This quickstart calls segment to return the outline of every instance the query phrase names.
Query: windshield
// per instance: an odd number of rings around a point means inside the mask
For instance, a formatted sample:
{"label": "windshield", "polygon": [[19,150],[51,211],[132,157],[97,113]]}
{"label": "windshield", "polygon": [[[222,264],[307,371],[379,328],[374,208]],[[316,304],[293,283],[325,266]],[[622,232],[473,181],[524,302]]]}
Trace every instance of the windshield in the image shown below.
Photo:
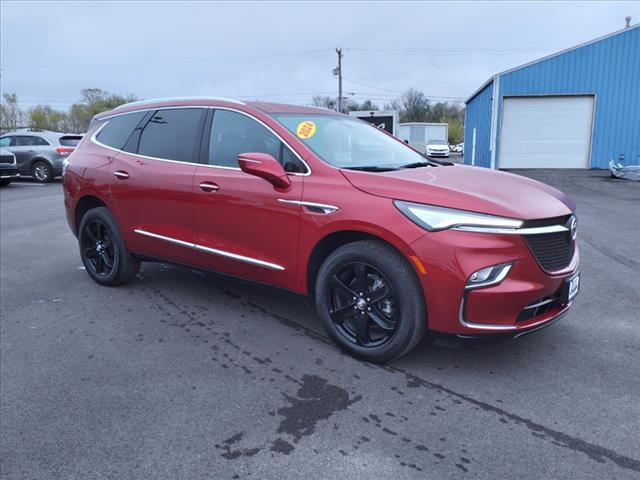
{"label": "windshield", "polygon": [[303,115],[278,114],[272,116],[303,142],[323,160],[331,165],[341,168],[366,168],[393,169],[420,163],[428,164],[428,160],[416,151],[364,121],[344,116],[309,114]]}

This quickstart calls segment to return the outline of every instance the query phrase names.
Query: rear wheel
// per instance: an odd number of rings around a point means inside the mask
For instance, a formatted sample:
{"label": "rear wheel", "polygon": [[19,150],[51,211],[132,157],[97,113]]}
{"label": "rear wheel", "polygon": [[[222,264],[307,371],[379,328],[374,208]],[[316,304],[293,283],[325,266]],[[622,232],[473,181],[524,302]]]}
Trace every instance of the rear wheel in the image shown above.
{"label": "rear wheel", "polygon": [[79,244],[82,261],[87,271],[94,281],[102,285],[111,286],[127,283],[135,276],[139,269],[140,263],[128,251],[115,220],[107,208],[99,207],[89,210],[82,218],[79,229]]}
{"label": "rear wheel", "polygon": [[401,356],[415,347],[426,333],[427,323],[423,293],[415,273],[404,257],[391,247],[381,242],[371,241],[362,241],[346,245],[336,250],[325,260],[318,273],[315,296],[317,309],[324,326],[334,341],[341,347],[356,357],[373,362],[385,362]]}
{"label": "rear wheel", "polygon": [[35,180],[39,183],[45,183],[50,182],[53,178],[53,172],[51,166],[47,162],[43,161],[36,161],[32,167],[32,175]]}

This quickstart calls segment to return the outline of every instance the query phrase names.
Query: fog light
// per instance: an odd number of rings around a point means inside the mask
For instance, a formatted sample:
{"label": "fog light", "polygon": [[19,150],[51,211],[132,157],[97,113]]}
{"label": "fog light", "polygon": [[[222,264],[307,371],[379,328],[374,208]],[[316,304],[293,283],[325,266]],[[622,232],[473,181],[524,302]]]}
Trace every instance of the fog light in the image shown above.
{"label": "fog light", "polygon": [[507,264],[502,264],[484,268],[473,273],[469,278],[467,282],[466,289],[472,289],[497,284],[504,280],[512,267],[511,263]]}

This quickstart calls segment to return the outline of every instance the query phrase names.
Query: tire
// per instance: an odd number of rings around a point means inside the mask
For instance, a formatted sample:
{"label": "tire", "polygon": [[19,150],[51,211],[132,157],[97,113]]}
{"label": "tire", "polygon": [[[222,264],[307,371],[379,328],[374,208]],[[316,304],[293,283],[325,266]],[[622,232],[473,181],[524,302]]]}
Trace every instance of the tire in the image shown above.
{"label": "tire", "polygon": [[47,183],[52,181],[54,176],[52,168],[47,162],[39,160],[33,163],[31,171],[31,174],[35,181],[39,183]]}
{"label": "tire", "polygon": [[98,284],[106,286],[115,286],[129,282],[134,278],[140,267],[139,261],[132,256],[127,249],[124,240],[113,216],[106,207],[98,207],[88,211],[81,219],[78,235],[78,239],[81,258],[87,272]]}
{"label": "tire", "polygon": [[2,179],[4,180],[0,180],[0,187],[4,187],[10,185],[10,184],[12,181],[12,179]]}
{"label": "tire", "polygon": [[315,290],[316,307],[320,318],[329,335],[341,348],[357,358],[376,363],[388,362],[409,352],[421,341],[427,330],[427,321],[424,295],[416,274],[406,259],[393,248],[380,241],[358,241],[338,248],[327,257],[318,273]]}

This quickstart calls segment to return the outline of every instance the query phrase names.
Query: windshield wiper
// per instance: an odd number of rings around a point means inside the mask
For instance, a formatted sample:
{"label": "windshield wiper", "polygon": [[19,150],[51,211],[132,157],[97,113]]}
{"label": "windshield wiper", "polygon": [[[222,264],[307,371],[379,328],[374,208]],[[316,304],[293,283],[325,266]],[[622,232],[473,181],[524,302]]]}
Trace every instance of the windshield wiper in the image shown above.
{"label": "windshield wiper", "polygon": [[403,165],[398,168],[402,168],[405,169],[412,168],[417,168],[429,166],[436,166],[436,164],[432,162],[428,161],[417,161],[419,162],[415,162]]}
{"label": "windshield wiper", "polygon": [[399,168],[394,167],[384,166],[376,166],[370,165],[372,166],[362,166],[346,167],[342,167],[342,168],[351,170],[362,171],[379,172],[394,171],[398,169]]}

